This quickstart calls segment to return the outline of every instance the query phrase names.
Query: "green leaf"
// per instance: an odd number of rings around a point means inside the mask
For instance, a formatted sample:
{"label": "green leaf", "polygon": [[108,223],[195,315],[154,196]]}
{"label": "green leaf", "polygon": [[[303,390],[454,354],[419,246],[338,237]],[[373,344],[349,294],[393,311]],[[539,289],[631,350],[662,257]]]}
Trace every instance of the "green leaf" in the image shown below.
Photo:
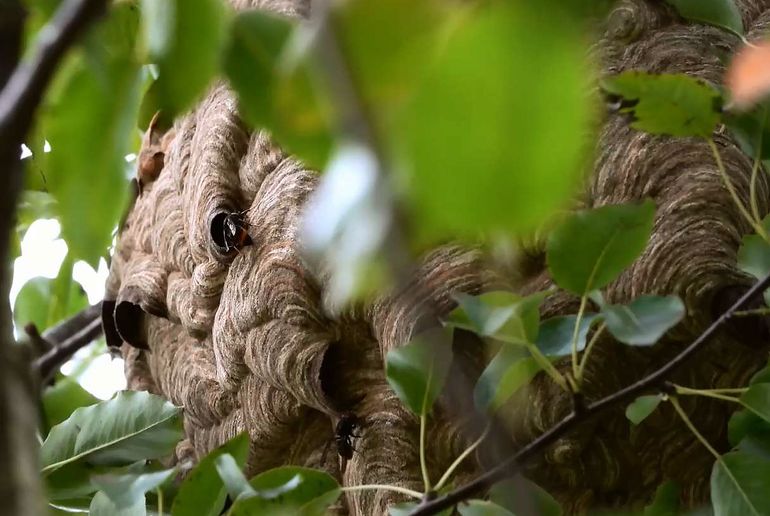
{"label": "green leaf", "polygon": [[501,506],[489,501],[479,500],[468,500],[457,505],[457,510],[461,516],[514,516],[513,513]]}
{"label": "green leaf", "polygon": [[[759,235],[754,234],[744,236],[738,252],[738,259],[737,264],[740,269],[757,278],[762,279],[770,273],[770,245]],[[766,290],[763,294],[766,302],[770,301],[770,293]]]}
{"label": "green leaf", "polygon": [[191,106],[203,93],[213,79],[220,66],[220,57],[227,38],[227,18],[223,3],[218,0],[141,0],[146,24],[144,30],[145,44],[151,59],[158,65],[157,93],[161,109],[167,117],[173,118]]}
{"label": "green leaf", "polygon": [[669,481],[662,484],[657,488],[655,496],[651,504],[644,508],[643,516],[677,516],[681,514],[680,505],[680,488],[676,483]]}
{"label": "green leaf", "polygon": [[762,383],[770,383],[770,363],[762,369],[755,373],[750,380],[750,385]]}
{"label": "green leaf", "polygon": [[224,70],[233,88],[238,94],[240,111],[245,120],[256,127],[267,127],[281,145],[300,157],[310,166],[319,168],[326,163],[332,147],[331,118],[328,100],[321,95],[311,80],[309,65],[305,58],[291,64],[281,60],[287,53],[294,25],[293,21],[262,11],[246,11],[238,14],[233,22],[232,31],[233,36],[225,52]]}
{"label": "green leaf", "polygon": [[[50,501],[69,501],[73,499],[90,495],[97,490],[96,486],[91,482],[91,476],[95,469],[84,463],[73,463],[59,469],[48,475],[44,478],[47,498]],[[87,502],[84,506],[88,507]]]}
{"label": "green leaf", "polygon": [[106,495],[118,510],[125,510],[140,504],[145,505],[145,493],[155,489],[165,482],[175,473],[177,469],[173,468],[168,470],[138,473],[109,474],[92,476],[92,481],[100,490],[100,492]]}
{"label": "green leaf", "polygon": [[528,383],[541,368],[533,358],[523,349],[511,346],[503,346],[498,353],[481,374],[474,388],[474,400],[476,407],[484,411],[494,412],[520,388]]}
{"label": "green leaf", "polygon": [[585,78],[590,75],[585,56],[587,50],[581,26],[559,9],[545,9],[532,2],[492,2],[448,22],[437,46],[435,62],[425,68],[425,77],[416,92],[395,118],[392,133],[402,165],[394,170],[410,207],[416,236],[423,241],[462,237],[474,239],[486,231],[530,231],[567,204],[577,189],[585,156],[585,134],[590,131],[592,103]]}
{"label": "green leaf", "polygon": [[641,296],[627,305],[605,305],[602,310],[608,329],[613,336],[623,343],[636,346],[648,346],[654,344],[671,328],[681,321],[686,311],[684,304],[677,296]]}
{"label": "green leaf", "polygon": [[651,232],[655,213],[655,205],[650,199],[640,204],[612,205],[575,213],[552,232],[547,243],[547,259],[549,269],[554,279],[559,286],[580,296],[605,286],[615,279],[624,269],[632,264],[645,248]]}
{"label": "green leaf", "polygon": [[146,516],[147,513],[144,499],[138,500],[131,506],[122,508],[118,508],[116,504],[103,492],[97,492],[93,498],[89,510],[89,516]]}
{"label": "green leaf", "polygon": [[[559,357],[571,354],[573,336],[575,325],[577,318],[576,314],[567,316],[559,316],[548,319],[541,324],[539,334],[536,343],[536,345],[543,354],[550,357]],[[588,334],[592,324],[601,318],[598,314],[590,313],[586,313],[581,319],[577,342],[577,350],[581,351],[585,348]]]}
{"label": "green leaf", "polygon": [[79,311],[87,306],[87,299],[79,284],[72,279],[72,263],[70,259],[65,259],[57,277],[53,279],[38,277],[27,282],[22,288],[15,302],[14,311],[14,317],[17,327],[22,328],[29,323],[34,323],[40,332]]}
{"label": "green leaf", "polygon": [[242,497],[256,496],[257,493],[253,489],[243,474],[241,467],[232,455],[228,453],[223,453],[214,458],[215,467],[228,493],[233,500]]}
{"label": "green leaf", "polygon": [[127,199],[128,183],[124,175],[124,157],[128,152],[128,144],[138,108],[141,78],[138,66],[126,58],[112,58],[96,66],[88,66],[82,61],[77,62],[63,88],[62,94],[45,111],[45,125],[52,150],[47,156],[46,178],[49,190],[56,199],[64,238],[67,242],[73,261],[83,259],[96,268],[100,256],[105,255]]}
{"label": "green leaf", "polygon": [[[393,504],[388,507],[389,515],[392,516],[410,516],[418,504],[414,502],[401,502],[403,503]],[[448,516],[452,514],[455,508],[451,507],[448,509],[446,509],[440,512],[436,513],[437,516]]]}
{"label": "green leaf", "polygon": [[721,96],[715,88],[697,79],[681,74],[655,74],[639,71],[628,71],[603,79],[601,83],[604,90],[612,95],[618,96],[626,101],[620,108],[620,112],[633,114],[632,127],[649,133],[676,136],[698,136],[706,138],[710,137],[720,119],[721,107]]}
{"label": "green leaf", "polygon": [[557,501],[544,489],[523,477],[519,476],[498,482],[491,487],[489,493],[489,500],[515,514],[536,514],[540,516],[560,516],[563,512]]}
{"label": "green leaf", "polygon": [[415,337],[407,344],[388,352],[386,359],[386,375],[388,382],[402,402],[413,412],[418,415],[429,413],[444,384],[452,362],[452,346],[451,331],[443,328],[436,328],[423,333]]}
{"label": "green leaf", "polygon": [[262,473],[251,479],[249,483],[255,491],[255,495],[244,494],[238,497],[228,513],[232,516],[260,515],[265,516],[295,514],[306,516],[324,515],[328,506],[335,502],[341,492],[339,485],[335,479],[323,471],[296,466],[283,466]]}
{"label": "green leaf", "polygon": [[675,7],[679,14],[684,18],[717,26],[741,35],[744,34],[744,27],[740,11],[733,0],[666,0],[666,2]]}
{"label": "green leaf", "polygon": [[747,408],[766,421],[770,422],[770,383],[759,383],[750,386],[748,391],[743,394],[740,399],[741,403]]}
{"label": "green leaf", "polygon": [[724,121],[741,147],[745,154],[753,158],[759,157],[762,160],[770,159],[770,123],[768,123],[768,116],[770,116],[770,107],[766,101],[758,107],[750,111],[742,112],[736,112],[732,111],[724,114]]}
{"label": "green leaf", "polygon": [[47,426],[52,427],[64,421],[78,408],[92,405],[99,402],[99,399],[81,387],[77,380],[65,377],[56,381],[54,385],[46,388],[43,393],[43,407]]}
{"label": "green leaf", "polygon": [[171,453],[182,435],[179,409],[164,399],[146,392],[124,391],[119,393],[111,400],[78,409],[65,421],[52,429],[41,448],[42,473],[48,474],[65,465],[78,461],[85,461],[90,464],[123,465],[146,459],[158,458]]}
{"label": "green leaf", "polygon": [[730,418],[728,425],[728,438],[729,442],[733,447],[750,448],[758,453],[763,453],[770,457],[770,422],[757,415],[754,411],[746,409],[734,412]]}
{"label": "green leaf", "polygon": [[770,513],[770,492],[767,488],[767,480],[770,476],[770,461],[742,451],[733,451],[722,456],[713,466],[711,478],[711,499],[714,509],[715,516],[750,515],[762,515]]}
{"label": "green leaf", "polygon": [[223,482],[217,471],[216,464],[217,458],[224,454],[230,454],[239,470],[245,465],[249,449],[249,434],[244,432],[209,453],[190,471],[181,485],[174,499],[171,512],[172,516],[218,516],[223,508],[227,492]]}
{"label": "green leaf", "polygon": [[451,326],[472,331],[481,336],[490,337],[509,343],[520,344],[528,342],[534,342],[537,338],[539,326],[539,307],[547,293],[541,292],[523,298],[513,293],[502,291],[496,291],[474,296],[460,293],[453,295],[459,306],[448,315],[446,323]]}
{"label": "green leaf", "polygon": [[627,406],[625,414],[627,418],[635,425],[639,424],[651,414],[658,406],[662,400],[662,396],[655,394],[657,395],[646,395],[637,397],[632,403]]}

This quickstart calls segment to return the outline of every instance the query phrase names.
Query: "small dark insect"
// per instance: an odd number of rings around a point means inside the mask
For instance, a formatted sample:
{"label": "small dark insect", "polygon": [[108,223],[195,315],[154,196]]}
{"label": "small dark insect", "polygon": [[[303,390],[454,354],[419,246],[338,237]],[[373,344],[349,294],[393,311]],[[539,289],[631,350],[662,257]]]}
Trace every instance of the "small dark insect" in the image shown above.
{"label": "small dark insect", "polygon": [[222,226],[224,247],[225,252],[228,253],[234,250],[239,250],[245,246],[251,244],[252,241],[248,233],[249,224],[243,219],[243,212],[237,212],[226,215]]}
{"label": "small dark insect", "polygon": [[353,444],[354,439],[361,436],[354,432],[361,427],[361,422],[355,414],[349,412],[342,415],[336,425],[334,438],[336,443],[339,456],[350,461],[355,451]]}

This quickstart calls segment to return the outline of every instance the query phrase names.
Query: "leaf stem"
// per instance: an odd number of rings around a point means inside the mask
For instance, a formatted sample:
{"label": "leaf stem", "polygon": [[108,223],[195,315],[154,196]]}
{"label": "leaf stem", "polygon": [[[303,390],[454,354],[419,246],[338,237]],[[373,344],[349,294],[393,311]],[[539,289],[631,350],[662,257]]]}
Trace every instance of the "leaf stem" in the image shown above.
{"label": "leaf stem", "polygon": [[707,138],[707,141],[714,157],[720,174],[725,185],[734,203],[744,217],[755,231],[766,240],[768,237],[766,232],[759,222],[760,221],[754,219],[740,199],[734,186],[727,173],[715,142],[712,138]]}
{"label": "leaf stem", "polygon": [[346,486],[340,488],[342,492],[351,492],[369,490],[383,490],[396,492],[418,499],[422,499],[423,494],[413,490],[399,486],[378,484],[368,484],[364,485]]}
{"label": "leaf stem", "polygon": [[534,344],[527,342],[526,346],[533,358],[537,363],[553,380],[559,386],[565,391],[570,392],[571,390],[563,374],[555,368],[551,362]]}
{"label": "leaf stem", "polygon": [[448,467],[446,471],[436,484],[435,490],[440,490],[451,477],[455,470],[463,461],[469,455],[480,445],[490,432],[491,428],[491,424],[487,424],[485,429],[479,438],[475,441],[457,457],[455,461]]}
{"label": "leaf stem", "polygon": [[595,344],[598,340],[606,328],[606,323],[602,323],[599,327],[594,333],[591,339],[587,345],[581,358],[579,363],[578,372],[576,380],[579,386],[580,382],[581,383],[587,361]]}
{"label": "leaf stem", "polygon": [[[763,131],[760,131],[757,139],[755,160],[752,167],[750,185],[750,203],[753,217],[757,221],[761,221],[762,219],[759,213],[757,196],[756,195],[756,185],[761,157],[761,150],[763,139]],[[767,108],[765,107],[763,111],[763,119],[767,120]],[[768,241],[768,237],[766,233],[761,235],[765,241]]]}
{"label": "leaf stem", "polygon": [[760,515],[731,471],[724,462],[721,455],[717,452],[697,429],[682,408],[675,396],[669,396],[669,400],[672,404],[679,416],[688,428],[708,451],[714,456],[719,467],[722,467],[725,472],[731,479],[749,507],[752,508],[754,514]]}
{"label": "leaf stem", "polygon": [[682,408],[676,396],[669,396],[669,400],[677,413],[684,423],[693,434],[710,453],[714,456],[717,461],[721,463],[722,461],[721,455],[718,453],[698,430],[694,425]]}
{"label": "leaf stem", "polygon": [[159,486],[158,488],[156,488],[158,510],[158,514],[159,516],[163,516],[163,493]]}
{"label": "leaf stem", "polygon": [[576,316],[571,345],[572,357],[572,364],[573,378],[575,379],[578,389],[579,387],[579,380],[580,376],[579,372],[578,353],[577,345],[579,334],[581,321],[586,307],[588,298],[585,293],[581,298],[579,310]]}
{"label": "leaf stem", "polygon": [[694,395],[712,398],[736,403],[740,403],[740,399],[730,396],[728,396],[718,390],[706,389],[694,389],[678,385],[674,385],[677,395]]}
{"label": "leaf stem", "polygon": [[420,440],[419,444],[420,462],[421,470],[424,484],[424,488],[426,493],[431,490],[431,485],[429,475],[427,468],[427,464],[425,452],[425,437],[427,424],[427,420],[425,406],[420,416]]}
{"label": "leaf stem", "polygon": [[766,307],[762,307],[764,308],[750,309],[752,310],[737,311],[732,314],[735,317],[762,316],[770,315],[770,308]]}

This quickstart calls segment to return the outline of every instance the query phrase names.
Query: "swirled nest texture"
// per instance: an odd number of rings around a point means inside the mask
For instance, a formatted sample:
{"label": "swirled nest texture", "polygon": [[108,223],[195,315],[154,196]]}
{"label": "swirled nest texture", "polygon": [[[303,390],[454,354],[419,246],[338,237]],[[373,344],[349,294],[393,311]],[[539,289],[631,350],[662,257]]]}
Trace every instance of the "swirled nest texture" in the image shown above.
{"label": "swirled nest texture", "polygon": [[[145,186],[122,228],[108,280],[104,319],[109,344],[121,346],[130,388],[158,393],[184,408],[185,439],[177,448],[177,459],[197,458],[245,429],[252,436],[247,474],[290,463],[325,469],[346,485],[390,483],[418,490],[422,487],[418,451],[418,419],[401,404],[385,381],[383,360],[388,351],[401,345],[432,316],[445,314],[453,307],[452,294],[508,288],[527,293],[553,285],[543,264],[514,275],[480,248],[450,244],[426,253],[407,285],[339,315],[324,310],[325,278],[303,261],[297,236],[304,205],[318,183],[317,174],[283,152],[265,131],[249,129],[239,118],[234,94],[223,84],[216,84],[194,110],[177,120],[158,181]],[[652,238],[643,256],[604,292],[608,302],[625,302],[643,293],[678,294],[686,302],[688,318],[652,349],[628,348],[602,337],[586,373],[585,395],[590,399],[609,394],[659,367],[713,321],[715,311],[752,283],[735,265],[740,238],[750,230],[727,194],[707,144],[701,140],[652,136],[632,130],[624,116],[609,114],[599,131],[593,175],[585,188],[585,204],[595,206],[653,198],[658,207]],[[644,503],[662,480],[677,480],[685,503],[695,504],[707,498],[711,457],[666,406],[639,426],[630,426],[620,407],[560,440],[527,469],[529,475],[559,498],[571,513],[593,507]],[[716,28],[685,22],[661,1],[623,0],[610,12],[594,50],[607,74],[630,69],[685,73],[718,85],[725,69],[719,55],[736,50],[740,39]],[[482,342],[463,334],[455,341],[456,355],[449,386],[429,422],[427,461],[435,479],[481,430],[465,389],[488,359]],[[470,478],[500,451],[516,449],[569,413],[572,400],[541,375],[502,409],[503,415],[485,451],[462,465],[458,483]],[[743,384],[767,360],[765,345],[738,329],[723,334],[677,374],[676,382],[697,387],[730,387]],[[733,408],[717,401],[686,399],[682,403],[707,438],[720,449],[727,449],[726,420]],[[212,239],[211,222],[220,213],[242,212],[253,244],[227,253]],[[751,161],[722,129],[714,137],[740,197],[748,199]],[[340,461],[332,444],[336,419],[345,411],[353,411],[364,423],[351,461]],[[381,514],[400,496],[387,492],[348,492],[337,508],[341,513]],[[770,25],[770,1],[740,0],[739,4],[751,39],[763,34]],[[237,0],[235,8],[267,8],[295,16],[307,16],[310,6],[304,1]],[[559,291],[544,302],[542,317],[576,312],[578,300]],[[764,173],[758,184],[760,211],[767,213],[770,191]]]}

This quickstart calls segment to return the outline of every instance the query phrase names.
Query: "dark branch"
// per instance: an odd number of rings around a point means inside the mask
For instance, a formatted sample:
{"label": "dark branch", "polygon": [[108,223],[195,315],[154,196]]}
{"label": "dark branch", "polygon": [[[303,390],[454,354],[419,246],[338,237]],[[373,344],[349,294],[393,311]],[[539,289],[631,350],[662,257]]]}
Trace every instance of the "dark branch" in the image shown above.
{"label": "dark branch", "polygon": [[435,514],[473,496],[481,493],[495,483],[517,472],[525,461],[534,455],[542,452],[558,439],[588,419],[610,408],[629,401],[646,392],[665,389],[666,380],[672,373],[695,355],[736,312],[744,307],[758,295],[770,286],[770,274],[756,284],[706,329],[697,339],[665,365],[646,377],[627,387],[589,405],[578,415],[573,412],[543,434],[521,449],[515,454],[471,482],[445,495],[422,504],[412,512],[411,516]]}
{"label": "dark branch", "polygon": [[24,331],[27,335],[35,357],[41,356],[49,351],[52,347],[51,343],[41,336],[37,327],[34,323],[29,323],[24,327]]}
{"label": "dark branch", "polygon": [[31,59],[18,66],[0,94],[0,136],[4,145],[13,144],[19,154],[18,147],[31,126],[33,115],[40,103],[44,92],[64,54],[88,25],[104,11],[107,4],[106,0],[66,0],[56,13],[50,23],[40,30],[37,50]]}
{"label": "dark branch", "polygon": [[40,338],[51,346],[49,350],[33,362],[33,370],[40,378],[43,385],[47,383],[61,366],[79,350],[99,337],[102,332],[100,313],[101,309],[101,302],[84,310],[72,317],[45,331]]}

